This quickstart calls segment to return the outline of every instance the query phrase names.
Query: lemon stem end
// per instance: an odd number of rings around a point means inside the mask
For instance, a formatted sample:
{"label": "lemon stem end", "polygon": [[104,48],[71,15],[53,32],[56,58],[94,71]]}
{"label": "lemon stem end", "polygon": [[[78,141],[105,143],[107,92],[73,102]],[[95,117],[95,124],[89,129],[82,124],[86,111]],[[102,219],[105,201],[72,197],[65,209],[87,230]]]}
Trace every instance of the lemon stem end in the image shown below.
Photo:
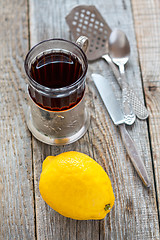
{"label": "lemon stem end", "polygon": [[107,211],[110,209],[110,204],[109,204],[105,205],[105,206],[104,210]]}

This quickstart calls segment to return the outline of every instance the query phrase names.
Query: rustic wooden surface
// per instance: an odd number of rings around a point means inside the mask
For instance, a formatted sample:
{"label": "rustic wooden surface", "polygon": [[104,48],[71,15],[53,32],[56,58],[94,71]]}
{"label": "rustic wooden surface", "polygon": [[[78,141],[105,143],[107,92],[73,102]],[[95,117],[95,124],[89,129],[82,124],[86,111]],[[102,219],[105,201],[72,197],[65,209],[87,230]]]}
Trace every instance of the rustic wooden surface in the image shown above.
{"label": "rustic wooden surface", "polygon": [[160,36],[160,18],[159,20],[160,12],[160,1],[148,1],[142,0],[140,5],[138,0],[135,0],[133,5],[133,9],[135,25],[135,29],[137,38],[139,52],[139,56],[142,73],[144,89],[145,93],[146,101],[148,108],[151,113],[149,120],[149,126],[153,158],[153,166],[155,177],[155,181],[159,206],[159,212],[160,210],[160,160],[159,162],[160,157],[160,153],[159,148],[160,144],[159,140],[160,132],[159,124],[160,126],[160,104],[159,106],[160,98],[160,40],[159,42]]}
{"label": "rustic wooden surface", "polygon": [[0,133],[1,131],[0,138],[0,239],[34,239],[35,237],[34,202],[32,161],[31,135],[28,131],[25,122],[25,113],[27,104],[25,91],[26,87],[25,77],[23,67],[24,57],[28,48],[27,4],[25,1],[2,1],[0,3],[0,16],[1,20],[0,29]]}
{"label": "rustic wooden surface", "polygon": [[[132,0],[132,2],[122,0],[94,1],[71,0],[67,1],[45,0],[21,0],[7,1],[1,0],[0,14],[1,18],[0,33],[0,81],[1,85],[0,92],[0,123],[1,127],[0,148],[0,239],[42,239],[69,240],[138,239],[160,239],[159,228],[160,183],[159,146],[160,125],[159,92],[160,60],[159,48],[160,42],[160,5],[159,1]],[[27,109],[26,86],[27,80],[24,73],[23,64],[25,56],[30,47],[42,40],[55,37],[60,37],[73,40],[71,34],[65,21],[65,17],[73,7],[80,4],[93,4],[98,8],[111,28],[118,27],[125,31],[130,41],[132,50],[130,60],[127,69],[127,78],[131,86],[135,88],[139,97],[145,101],[150,112],[149,121],[136,120],[135,124],[128,130],[137,144],[151,180],[151,190],[145,189],[133,167],[127,154],[120,136],[118,128],[114,126],[108,114],[105,110],[101,100],[91,80],[91,72],[102,73],[111,83],[119,95],[119,89],[112,73],[103,59],[89,65],[87,81],[87,106],[91,116],[90,128],[82,139],[71,145],[59,147],[49,146],[39,142],[28,131],[25,120],[25,114]],[[114,207],[104,220],[98,221],[77,221],[63,217],[50,208],[41,198],[38,186],[42,163],[47,155],[56,155],[67,150],[74,150],[84,152],[99,162],[107,172],[111,180],[116,200]]]}

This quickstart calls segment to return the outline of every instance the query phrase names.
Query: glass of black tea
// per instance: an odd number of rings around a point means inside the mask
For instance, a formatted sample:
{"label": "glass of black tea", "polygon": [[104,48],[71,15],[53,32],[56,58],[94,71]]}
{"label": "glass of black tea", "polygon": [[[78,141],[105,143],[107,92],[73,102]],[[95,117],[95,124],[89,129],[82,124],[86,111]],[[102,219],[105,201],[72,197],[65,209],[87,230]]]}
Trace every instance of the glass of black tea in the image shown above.
{"label": "glass of black tea", "polygon": [[45,143],[53,145],[60,145],[72,143],[82,137],[86,131],[89,123],[88,116],[85,105],[85,82],[88,65],[85,53],[82,49],[86,49],[89,40],[84,35],[78,38],[76,43],[71,42],[63,39],[51,39],[39,43],[29,51],[26,57],[24,66],[28,79],[28,87],[29,105],[27,117],[27,124],[29,129],[37,139]]}

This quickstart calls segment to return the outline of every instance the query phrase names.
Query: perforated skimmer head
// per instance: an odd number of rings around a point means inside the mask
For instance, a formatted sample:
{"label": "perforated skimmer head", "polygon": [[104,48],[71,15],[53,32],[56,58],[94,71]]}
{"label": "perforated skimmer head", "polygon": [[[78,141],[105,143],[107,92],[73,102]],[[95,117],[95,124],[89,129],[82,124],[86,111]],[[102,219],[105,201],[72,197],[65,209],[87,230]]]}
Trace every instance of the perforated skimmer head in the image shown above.
{"label": "perforated skimmer head", "polygon": [[79,36],[85,35],[84,36],[88,37],[89,41],[89,45],[88,49],[86,53],[88,60],[92,61],[98,59],[104,55],[106,53],[108,53],[108,39],[111,32],[110,28],[101,15],[95,6],[94,6],[81,5],[76,7],[66,16],[66,20],[75,39],[76,41]]}

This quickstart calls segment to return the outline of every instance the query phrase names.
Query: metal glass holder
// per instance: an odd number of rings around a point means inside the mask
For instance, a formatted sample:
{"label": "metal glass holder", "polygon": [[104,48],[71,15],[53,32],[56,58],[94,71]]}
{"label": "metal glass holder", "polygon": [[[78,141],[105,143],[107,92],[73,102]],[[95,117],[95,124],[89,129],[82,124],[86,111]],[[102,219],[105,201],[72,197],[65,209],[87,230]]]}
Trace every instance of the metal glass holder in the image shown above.
{"label": "metal glass holder", "polygon": [[39,140],[44,143],[51,145],[66,145],[74,142],[81,138],[86,132],[88,128],[89,124],[89,117],[87,112],[85,108],[85,94],[77,105],[70,109],[62,111],[52,111],[46,110],[42,108],[34,102],[28,93],[29,100],[29,104],[27,116],[27,124],[29,129],[35,138]]}

